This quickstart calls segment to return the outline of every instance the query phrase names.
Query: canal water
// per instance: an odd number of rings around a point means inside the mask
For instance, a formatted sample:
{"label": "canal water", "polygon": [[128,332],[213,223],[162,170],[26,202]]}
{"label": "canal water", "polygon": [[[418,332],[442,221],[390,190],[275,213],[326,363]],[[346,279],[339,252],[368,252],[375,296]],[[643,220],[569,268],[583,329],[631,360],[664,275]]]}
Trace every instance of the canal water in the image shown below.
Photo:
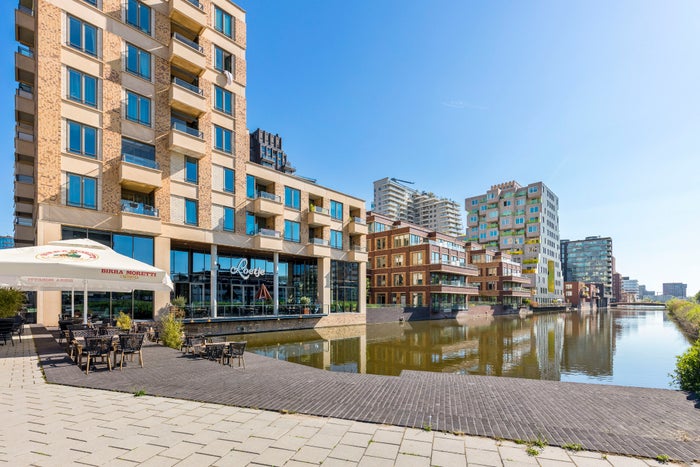
{"label": "canal water", "polygon": [[472,318],[456,320],[422,321],[255,334],[236,336],[236,340],[247,339],[249,351],[271,357],[332,371],[353,372],[398,376],[403,370],[413,370],[579,382],[658,388],[672,388],[670,375],[675,365],[675,357],[689,348],[690,342],[663,310],[627,309],[604,309],[597,312],[540,314],[522,318],[517,316]]}

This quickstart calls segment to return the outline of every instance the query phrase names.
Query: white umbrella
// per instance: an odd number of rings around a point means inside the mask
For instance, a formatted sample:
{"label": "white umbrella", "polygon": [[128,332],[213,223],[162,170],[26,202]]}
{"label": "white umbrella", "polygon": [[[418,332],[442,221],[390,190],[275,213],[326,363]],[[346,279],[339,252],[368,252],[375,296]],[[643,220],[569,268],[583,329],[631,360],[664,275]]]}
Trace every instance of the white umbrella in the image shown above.
{"label": "white umbrella", "polygon": [[173,285],[169,276],[165,271],[120,254],[101,244],[88,239],[73,239],[53,242],[40,246],[0,250],[0,285],[24,290],[39,291],[84,289],[83,321],[87,323],[87,291],[119,291],[130,292],[134,290],[173,291]]}

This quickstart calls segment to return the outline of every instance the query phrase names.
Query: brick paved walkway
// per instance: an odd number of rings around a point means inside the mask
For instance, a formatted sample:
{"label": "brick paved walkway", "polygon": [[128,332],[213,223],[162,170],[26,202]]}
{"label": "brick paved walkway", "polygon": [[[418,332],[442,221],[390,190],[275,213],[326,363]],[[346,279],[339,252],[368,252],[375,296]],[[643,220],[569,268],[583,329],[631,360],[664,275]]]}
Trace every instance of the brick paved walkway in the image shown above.
{"label": "brick paved walkway", "polygon": [[[436,445],[455,444],[436,440],[459,441],[465,450],[469,443],[478,443],[491,448],[478,451],[484,456],[491,456],[490,462],[473,460],[466,451],[457,455],[464,461],[494,465],[508,464],[512,460],[522,463],[574,462],[579,465],[626,465],[640,460],[607,455],[607,461],[598,454],[572,455],[563,450],[549,447],[545,451],[549,457],[527,457],[523,446],[481,438],[457,436],[419,429],[429,426],[433,429],[499,438],[531,440],[542,437],[551,445],[578,443],[588,450],[652,457],[662,454],[687,461],[700,459],[700,411],[684,393],[673,391],[475,376],[406,372],[399,377],[333,373],[266,358],[253,354],[246,354],[247,369],[223,367],[215,363],[187,357],[176,351],[158,346],[145,348],[146,369],[132,364],[122,372],[98,371],[87,376],[71,364],[50,334],[37,334],[34,340],[48,381],[75,386],[117,390],[129,393],[144,390],[147,394],[198,401],[193,407],[194,413],[180,412],[180,417],[198,424],[202,414],[196,407],[223,404],[234,413],[270,414],[259,409],[295,412],[355,421],[323,419],[325,424],[338,424],[344,437],[355,432],[349,427],[369,431],[362,441],[363,455],[374,458],[381,453],[389,457],[381,465],[398,461],[401,453],[419,454],[432,465],[444,464],[435,460]],[[159,411],[155,409],[138,425],[142,431],[150,430]],[[99,411],[104,393],[94,392],[89,406]],[[134,396],[111,394],[105,401],[111,408],[114,399]],[[395,440],[378,450],[373,445],[384,438]],[[149,397],[128,400],[129,412],[135,401],[162,399]],[[273,418],[283,420],[300,417],[276,413]],[[378,424],[418,427],[414,429],[382,426]],[[336,440],[330,451],[343,444]],[[44,333],[43,328],[34,327],[33,332]],[[44,385],[53,391],[62,386]],[[78,420],[85,420],[83,413],[78,411]],[[69,405],[62,404],[64,416]],[[402,433],[393,436],[384,431]],[[381,430],[379,439],[372,437]],[[298,420],[319,420],[303,417]],[[79,394],[90,390],[78,389]]]}

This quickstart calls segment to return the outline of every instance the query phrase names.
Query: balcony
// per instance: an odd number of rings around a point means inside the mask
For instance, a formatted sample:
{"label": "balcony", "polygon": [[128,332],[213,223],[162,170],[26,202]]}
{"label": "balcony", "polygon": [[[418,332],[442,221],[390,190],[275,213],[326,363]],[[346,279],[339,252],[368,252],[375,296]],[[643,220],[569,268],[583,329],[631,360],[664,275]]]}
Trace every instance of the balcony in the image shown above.
{"label": "balcony", "polygon": [[35,185],[32,183],[26,183],[15,181],[14,184],[14,196],[17,198],[35,199]]}
{"label": "balcony", "polygon": [[319,257],[326,257],[330,256],[330,250],[329,241],[318,238],[312,238],[306,248],[306,254],[310,256]]}
{"label": "balcony", "polygon": [[162,186],[162,173],[157,163],[151,160],[128,154],[123,154],[119,169],[119,183],[126,188],[138,191],[145,191],[149,192]]}
{"label": "balcony", "polygon": [[173,122],[169,137],[169,149],[194,158],[200,159],[205,156],[206,150],[206,144],[202,131],[188,127],[180,122]]}
{"label": "balcony", "polygon": [[364,219],[355,217],[352,217],[348,225],[348,232],[350,236],[367,235],[368,231],[368,228]]}
{"label": "balcony", "polygon": [[205,27],[207,23],[207,16],[203,6],[198,0],[170,0],[169,17],[175,22],[193,31],[198,31]]}
{"label": "balcony", "polygon": [[20,84],[16,91],[15,98],[15,110],[18,112],[27,114],[32,116],[35,114],[34,101],[34,95],[31,86]]}
{"label": "balcony", "polygon": [[20,244],[18,243],[34,245],[36,238],[34,226],[33,226],[30,218],[28,221],[28,225],[19,222],[19,217],[15,222],[14,228],[14,232],[15,244]]}
{"label": "balcony", "polygon": [[262,191],[258,191],[255,199],[252,204],[252,212],[261,217],[283,216],[284,208],[280,197],[274,194]]}
{"label": "balcony", "polygon": [[195,42],[190,40],[178,33],[173,33],[170,44],[170,59],[171,63],[178,67],[195,75],[200,75],[204,70],[206,66],[206,58],[202,47]]}
{"label": "balcony", "polygon": [[355,262],[368,262],[368,255],[367,251],[365,247],[355,246],[350,248],[348,252],[348,261]]}
{"label": "balcony", "polygon": [[[15,56],[15,64],[17,71],[17,81],[24,82],[34,82],[35,66],[35,58],[33,49],[27,46],[19,45]],[[28,76],[32,79],[21,79],[23,76]]]}
{"label": "balcony", "polygon": [[20,4],[15,11],[15,41],[25,44],[34,45],[35,35],[35,31],[34,12],[32,8]]}
{"label": "balcony", "polygon": [[173,77],[172,84],[170,88],[170,103],[172,108],[178,111],[191,115],[200,115],[207,111],[206,100],[203,95],[202,89],[177,77]]}
{"label": "balcony", "polygon": [[457,281],[449,281],[445,280],[430,284],[430,293],[444,293],[468,295],[477,295],[479,292],[477,287],[469,283],[464,283]]}
{"label": "balcony", "polygon": [[254,238],[254,247],[259,250],[282,251],[283,244],[281,235],[279,231],[262,228],[257,231]]}
{"label": "balcony", "polygon": [[449,261],[445,263],[431,263],[428,268],[430,272],[440,272],[456,274],[468,276],[477,276],[479,271],[477,267],[472,265],[466,264],[462,265],[461,263]]}
{"label": "balcony", "polygon": [[139,203],[126,200],[121,200],[120,230],[155,235],[161,235],[161,222],[158,209],[143,203]]}
{"label": "balcony", "polygon": [[331,224],[330,214],[328,210],[321,207],[315,206],[310,206],[309,209],[307,222],[310,227],[329,227]]}
{"label": "balcony", "polygon": [[32,126],[20,123],[16,125],[15,147],[15,151],[19,154],[32,157],[32,159],[35,155],[35,145],[34,130]]}

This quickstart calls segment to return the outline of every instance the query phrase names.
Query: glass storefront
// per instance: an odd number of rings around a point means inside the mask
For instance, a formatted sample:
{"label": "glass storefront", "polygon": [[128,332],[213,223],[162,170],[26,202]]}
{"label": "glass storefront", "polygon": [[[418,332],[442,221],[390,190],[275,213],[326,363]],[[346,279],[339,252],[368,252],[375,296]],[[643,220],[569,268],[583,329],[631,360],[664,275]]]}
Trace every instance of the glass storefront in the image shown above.
{"label": "glass storefront", "polygon": [[331,313],[348,312],[359,312],[358,302],[359,290],[359,264],[357,263],[338,261],[331,261]]}

